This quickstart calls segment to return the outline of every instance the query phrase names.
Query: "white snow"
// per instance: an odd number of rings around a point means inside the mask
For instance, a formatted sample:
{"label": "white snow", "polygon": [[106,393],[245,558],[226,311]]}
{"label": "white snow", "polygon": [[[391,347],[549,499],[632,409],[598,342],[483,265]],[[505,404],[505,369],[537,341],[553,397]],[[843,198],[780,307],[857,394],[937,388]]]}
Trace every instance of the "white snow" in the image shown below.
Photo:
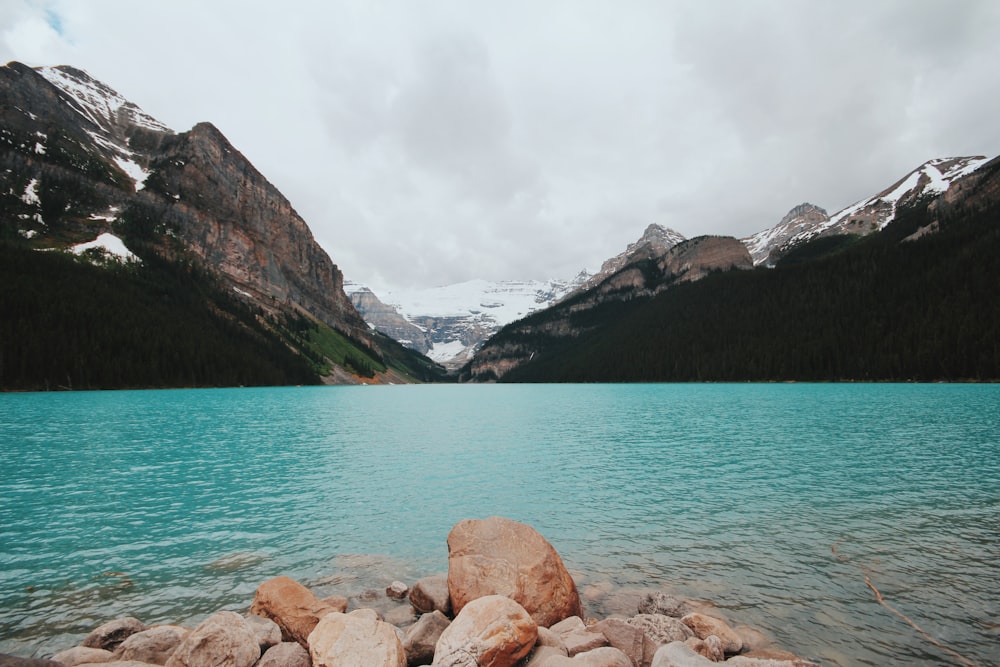
{"label": "white snow", "polygon": [[28,205],[36,205],[40,204],[40,199],[38,193],[38,179],[33,178],[27,185],[24,192],[21,197],[21,200]]}
{"label": "white snow", "polygon": [[140,110],[111,88],[87,76],[87,80],[83,80],[55,67],[43,67],[36,70],[51,83],[71,96],[76,100],[85,116],[96,125],[107,130],[123,106],[132,123],[138,126],[162,132],[170,132],[169,128]]}
{"label": "white snow", "polygon": [[102,233],[93,241],[76,245],[71,248],[72,252],[79,255],[90,249],[100,249],[109,254],[125,262],[137,262],[141,261],[137,256],[128,249],[120,238],[110,233]]}
{"label": "white snow", "polygon": [[144,169],[133,161],[122,157],[116,156],[114,159],[116,163],[135,183],[135,190],[138,192],[144,188],[144,183],[150,172]]}
{"label": "white snow", "polygon": [[456,340],[445,343],[436,343],[427,354],[426,356],[437,362],[445,362],[453,359],[465,351],[467,347],[460,341]]}

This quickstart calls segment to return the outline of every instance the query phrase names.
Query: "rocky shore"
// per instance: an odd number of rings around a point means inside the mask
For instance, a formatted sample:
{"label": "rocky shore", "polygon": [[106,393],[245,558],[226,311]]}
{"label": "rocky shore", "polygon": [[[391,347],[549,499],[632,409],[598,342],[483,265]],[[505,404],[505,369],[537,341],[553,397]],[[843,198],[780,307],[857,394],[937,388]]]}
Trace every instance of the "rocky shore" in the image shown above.
{"label": "rocky shore", "polygon": [[75,667],[82,664],[109,667],[332,667],[401,667],[427,665],[438,667],[682,667],[809,667],[816,663],[771,646],[761,633],[723,618],[713,606],[655,591],[644,593],[632,614],[586,619],[577,586],[553,547],[534,528],[502,517],[459,521],[448,534],[448,575],[428,576],[408,585],[395,580],[384,592],[388,599],[410,602],[402,613],[382,614],[371,608],[348,609],[348,599],[338,596],[318,598],[310,589],[289,577],[279,576],[261,583],[245,616],[232,611],[217,611],[194,628],[171,625],[147,626],[133,617],[111,620],[92,631],[79,646],[65,649],[47,660],[0,655],[0,667]]}

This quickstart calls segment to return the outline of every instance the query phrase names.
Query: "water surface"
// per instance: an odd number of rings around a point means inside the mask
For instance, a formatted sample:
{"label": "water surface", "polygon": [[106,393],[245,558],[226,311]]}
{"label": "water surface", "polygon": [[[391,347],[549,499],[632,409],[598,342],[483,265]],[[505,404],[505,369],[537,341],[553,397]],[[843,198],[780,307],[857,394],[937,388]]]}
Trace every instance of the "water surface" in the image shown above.
{"label": "water surface", "polygon": [[0,652],[45,656],[72,645],[99,623],[126,614],[151,622],[194,623],[221,607],[244,612],[261,580],[286,573],[324,593],[363,598],[364,590],[447,570],[447,532],[459,519],[503,515],[531,524],[553,543],[585,592],[591,616],[618,611],[632,590],[655,588],[712,600],[733,623],[758,627],[784,647],[828,665],[936,665],[956,662],[879,603],[864,581],[866,573],[891,605],[939,640],[982,666],[1000,662],[1000,387],[994,385],[507,385],[291,388],[28,394],[0,394]]}

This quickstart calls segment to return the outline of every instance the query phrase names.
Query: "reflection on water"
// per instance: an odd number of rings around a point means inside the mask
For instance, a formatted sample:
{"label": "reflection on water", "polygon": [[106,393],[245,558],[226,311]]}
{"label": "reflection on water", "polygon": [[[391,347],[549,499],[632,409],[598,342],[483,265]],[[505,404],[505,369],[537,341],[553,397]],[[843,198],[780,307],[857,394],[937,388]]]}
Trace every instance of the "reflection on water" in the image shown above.
{"label": "reflection on water", "polygon": [[297,578],[324,595],[341,595],[366,605],[395,578],[406,582],[447,569],[447,531],[461,518],[501,515],[530,523],[553,543],[576,578],[590,614],[630,613],[640,591],[653,587],[711,601],[734,622],[756,626],[785,647],[830,665],[946,664],[950,659],[879,604],[863,578],[867,573],[889,603],[943,642],[983,665],[996,664],[1000,528],[1000,387],[931,385],[686,385],[490,386],[311,388],[0,395],[0,652],[44,656],[71,645],[96,625],[115,616],[135,615],[145,622],[194,623],[216,609],[246,610],[258,583],[282,573]]}

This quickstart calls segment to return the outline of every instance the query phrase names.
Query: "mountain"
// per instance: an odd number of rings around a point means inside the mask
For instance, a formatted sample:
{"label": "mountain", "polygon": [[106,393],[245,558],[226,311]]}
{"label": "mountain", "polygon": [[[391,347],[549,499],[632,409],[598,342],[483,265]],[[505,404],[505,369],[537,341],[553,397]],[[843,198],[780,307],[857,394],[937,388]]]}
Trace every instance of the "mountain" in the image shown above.
{"label": "mountain", "polygon": [[680,242],[661,251],[655,251],[641,241],[628,247],[635,250],[620,263],[617,257],[612,261],[620,267],[593,287],[581,289],[549,308],[509,325],[487,341],[460,373],[462,380],[494,380],[502,378],[515,369],[530,364],[537,356],[540,360],[605,325],[605,319],[627,310],[634,301],[648,299],[674,286],[699,280],[715,272],[752,269],[752,260],[744,244],[733,237],[702,236]]}
{"label": "mountain", "polygon": [[684,236],[669,228],[654,223],[648,225],[641,237],[635,242],[628,245],[625,251],[603,262],[599,271],[588,279],[585,283],[577,288],[579,291],[588,290],[596,286],[631,262],[638,259],[654,259],[660,257],[670,249],[685,240]]}
{"label": "mountain", "polygon": [[883,229],[894,220],[898,209],[926,197],[936,196],[948,191],[953,185],[989,161],[982,156],[935,159],[928,161],[885,189],[830,216],[822,209],[810,204],[803,204],[792,209],[776,226],[753,235],[744,240],[756,264],[774,265],[779,259],[796,245],[817,237],[851,234],[863,236]]}
{"label": "mountain", "polygon": [[345,289],[360,313],[373,328],[396,339],[448,368],[456,369],[466,362],[482,342],[506,324],[536,311],[549,307],[572,292],[590,276],[584,271],[571,280],[527,281],[494,281],[478,280],[432,288],[415,288],[386,291],[379,297],[364,285],[348,283]]}
{"label": "mountain", "polygon": [[1000,159],[962,158],[930,161],[891,187],[823,221],[822,211],[810,205],[799,207],[783,220],[785,231],[804,226],[765,255],[773,266],[737,271],[699,271],[700,280],[681,282],[672,271],[695,265],[677,254],[686,244],[679,244],[659,260],[642,260],[623,268],[596,287],[504,328],[489,340],[462,371],[460,379],[547,382],[716,381],[962,381],[997,381],[1000,377],[1000,301],[995,297],[1000,278]]}
{"label": "mountain", "polygon": [[[35,250],[77,250],[139,286],[149,287],[144,271],[203,292],[205,304],[196,308],[199,316],[239,322],[251,339],[274,342],[296,351],[326,382],[405,381],[406,371],[389,371],[384,353],[393,344],[374,335],[343,291],[343,276],[287,199],[210,123],[200,123],[187,132],[174,133],[105,84],[70,66],[33,68],[13,62],[0,69],[0,219],[4,243]],[[136,258],[125,272],[106,265],[108,247],[124,249]],[[216,384],[210,373],[193,378],[194,383]],[[415,358],[411,366],[429,369],[433,365]],[[19,351],[7,348],[8,359]]]}

